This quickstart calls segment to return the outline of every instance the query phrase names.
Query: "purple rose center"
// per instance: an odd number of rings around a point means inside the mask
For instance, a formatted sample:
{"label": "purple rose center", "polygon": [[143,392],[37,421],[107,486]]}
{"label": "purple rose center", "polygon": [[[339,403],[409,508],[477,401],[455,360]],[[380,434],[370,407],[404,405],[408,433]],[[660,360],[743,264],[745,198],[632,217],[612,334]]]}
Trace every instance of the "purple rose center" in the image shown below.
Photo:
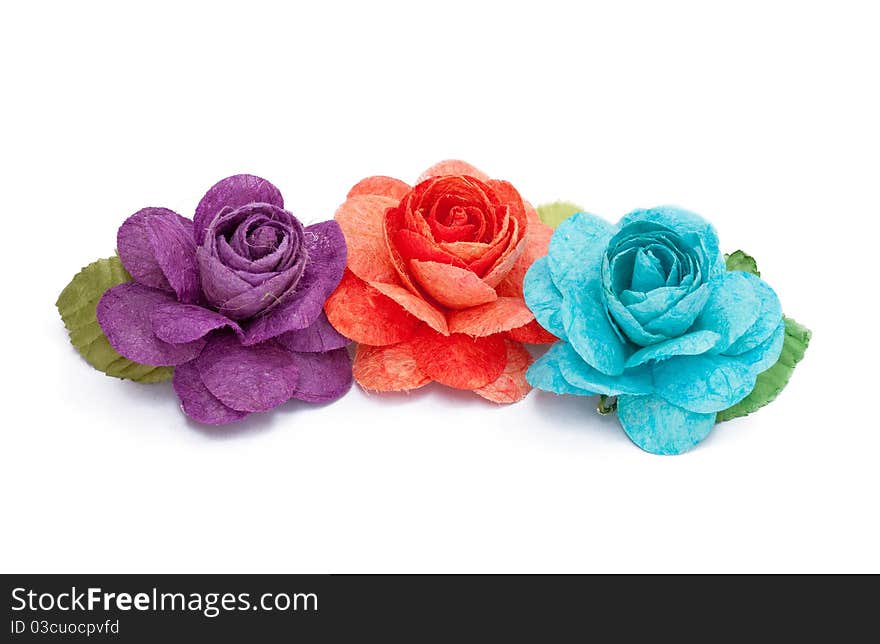
{"label": "purple rose center", "polygon": [[223,314],[238,320],[248,319],[265,313],[284,301],[294,290],[302,276],[308,257],[304,241],[304,230],[301,222],[289,212],[280,207],[266,203],[252,203],[236,208],[223,208],[207,227],[204,243],[198,250],[218,260],[202,272],[203,288],[208,301]]}

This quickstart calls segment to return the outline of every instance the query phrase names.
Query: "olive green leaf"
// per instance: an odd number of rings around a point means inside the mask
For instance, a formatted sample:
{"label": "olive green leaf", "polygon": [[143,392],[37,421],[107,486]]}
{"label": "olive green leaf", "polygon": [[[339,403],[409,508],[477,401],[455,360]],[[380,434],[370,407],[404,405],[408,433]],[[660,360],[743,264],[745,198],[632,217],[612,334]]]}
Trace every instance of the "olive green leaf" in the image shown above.
{"label": "olive green leaf", "polygon": [[811,339],[811,331],[790,318],[785,317],[785,334],[783,347],[778,361],[770,368],[760,374],[757,378],[755,387],[749,395],[737,404],[718,413],[716,417],[716,422],[721,422],[749,414],[774,400],[787,384],[798,362],[802,359]]}
{"label": "olive green leaf", "polygon": [[755,259],[741,250],[734,251],[734,253],[725,255],[726,265],[728,271],[741,271],[748,272],[760,277]]}
{"label": "olive green leaf", "polygon": [[584,209],[577,205],[569,202],[559,201],[541,205],[536,208],[540,219],[546,224],[555,229],[566,219],[577,212],[583,212]]}
{"label": "olive green leaf", "polygon": [[157,367],[135,363],[123,357],[111,347],[96,318],[96,306],[103,293],[112,286],[131,281],[131,277],[122,265],[118,257],[98,260],[82,269],[63,290],[59,296],[56,304],[73,345],[90,365],[110,376],[129,379],[144,383],[153,383],[170,379],[173,373],[173,367]]}

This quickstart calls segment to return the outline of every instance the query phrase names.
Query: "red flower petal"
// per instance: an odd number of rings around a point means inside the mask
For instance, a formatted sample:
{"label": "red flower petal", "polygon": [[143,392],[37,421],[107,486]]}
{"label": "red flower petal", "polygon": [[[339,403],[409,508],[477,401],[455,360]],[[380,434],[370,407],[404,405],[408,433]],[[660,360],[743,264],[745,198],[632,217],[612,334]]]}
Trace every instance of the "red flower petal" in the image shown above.
{"label": "red flower petal", "polygon": [[519,297],[523,297],[523,281],[526,273],[536,259],[547,255],[550,239],[553,234],[553,229],[542,223],[529,225],[524,249],[507,275],[497,287],[499,295],[507,295]]}
{"label": "red flower petal", "polygon": [[397,272],[386,243],[384,228],[385,211],[389,208],[397,205],[397,201],[389,197],[370,195],[352,196],[338,208],[335,215],[335,219],[342,229],[348,249],[348,268],[356,275],[365,281],[379,281],[393,283],[397,283]]}
{"label": "red flower petal", "polygon": [[532,362],[532,358],[522,345],[506,339],[507,362],[503,372],[495,381],[481,388],[473,390],[480,396],[496,403],[511,403],[519,401],[527,395],[531,388],[525,377],[526,371]]}
{"label": "red flower petal", "polygon": [[361,344],[357,346],[353,367],[354,378],[363,388],[375,391],[404,391],[418,388],[430,382],[429,378],[418,368],[410,341],[393,345],[378,347]]}
{"label": "red flower petal", "polygon": [[444,314],[419,296],[402,287],[397,285],[374,282],[370,285],[387,297],[395,301],[408,312],[424,322],[431,328],[439,333],[447,335],[448,331],[446,320]]}
{"label": "red flower petal", "polygon": [[501,297],[492,302],[467,309],[449,313],[447,317],[450,333],[459,333],[479,337],[491,335],[522,326],[533,320],[534,316],[521,298]]}
{"label": "red flower petal", "polygon": [[351,188],[347,196],[349,199],[356,196],[366,196],[371,195],[392,198],[397,202],[411,190],[410,186],[402,181],[391,177],[383,176],[373,176],[363,179]]}
{"label": "red flower petal", "polygon": [[475,167],[463,161],[457,160],[446,160],[438,163],[427,169],[419,178],[420,182],[432,177],[447,175],[465,175],[472,176],[483,181],[487,181],[490,177]]}
{"label": "red flower petal", "polygon": [[410,264],[412,274],[424,291],[444,306],[454,309],[462,309],[490,302],[497,298],[495,291],[470,270],[438,262],[413,260]]}
{"label": "red flower petal", "polygon": [[337,288],[326,301],[324,305],[326,315],[332,325],[345,336],[357,342],[375,345],[385,345],[397,343],[412,336],[419,324],[419,320],[405,310],[397,303],[373,288],[350,271],[346,270],[342,280]]}
{"label": "red flower petal", "polygon": [[511,339],[520,342],[532,344],[549,344],[558,340],[558,338],[543,328],[536,320],[534,320],[523,326],[511,329],[507,332],[507,336]]}
{"label": "red flower petal", "polygon": [[455,388],[471,390],[483,387],[495,381],[504,370],[507,363],[506,341],[499,335],[475,338],[461,334],[443,336],[424,327],[411,342],[414,357],[419,368],[426,376],[441,383]]}
{"label": "red flower petal", "polygon": [[437,262],[445,264],[457,266],[462,269],[466,269],[467,265],[461,259],[445,251],[435,242],[413,231],[404,229],[392,232],[392,237],[395,248],[403,260],[416,260]]}

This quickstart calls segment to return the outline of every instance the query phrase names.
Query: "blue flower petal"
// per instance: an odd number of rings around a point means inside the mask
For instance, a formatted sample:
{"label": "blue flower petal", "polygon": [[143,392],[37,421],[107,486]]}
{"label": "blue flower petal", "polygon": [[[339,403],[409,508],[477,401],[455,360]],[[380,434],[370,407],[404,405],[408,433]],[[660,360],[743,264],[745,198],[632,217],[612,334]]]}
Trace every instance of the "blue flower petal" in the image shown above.
{"label": "blue flower petal", "polygon": [[558,394],[569,394],[585,396],[595,395],[595,393],[574,386],[563,377],[560,368],[560,356],[563,352],[560,347],[568,346],[561,342],[553,344],[549,351],[535,361],[529,368],[526,374],[526,380],[534,387]]}
{"label": "blue flower petal", "polygon": [[572,290],[580,289],[585,283],[599,279],[603,256],[608,243],[616,230],[612,225],[600,218],[587,213],[577,213],[564,221],[556,230],[551,239],[548,252],[549,264],[553,281],[564,296]]}
{"label": "blue flower petal", "polygon": [[708,285],[704,284],[699,286],[678,301],[665,312],[644,325],[644,331],[649,334],[660,335],[667,338],[671,338],[679,336],[688,330],[693,324],[697,317],[703,309],[710,294]]}
{"label": "blue flower petal", "polygon": [[538,259],[532,264],[525,277],[523,285],[525,300],[528,307],[534,314],[538,322],[541,326],[555,335],[564,339],[564,330],[562,322],[562,311],[563,299],[561,294],[552,280],[549,267],[549,261],[546,256]]}
{"label": "blue flower petal", "polygon": [[595,282],[579,290],[574,290],[564,294],[564,303],[562,313],[564,335],[583,360],[596,369],[607,374],[618,375],[623,373],[626,360],[631,351],[621,338],[609,319],[601,300],[599,284]]}
{"label": "blue flower petal", "polygon": [[746,274],[749,279],[758,300],[757,308],[760,313],[755,322],[723,352],[729,355],[737,355],[751,350],[765,342],[776,330],[782,318],[782,308],[775,291],[764,281],[750,274]]}
{"label": "blue flower petal", "polygon": [[760,373],[767,370],[775,364],[779,358],[783,347],[785,336],[785,320],[779,322],[778,326],[774,331],[763,343],[752,349],[742,354],[735,356],[735,359],[743,363],[748,364],[755,373]]}
{"label": "blue flower petal", "polygon": [[688,288],[662,286],[642,295],[641,299],[631,291],[625,291],[620,295],[621,302],[625,304],[628,310],[641,325],[645,325],[657,317],[663,314],[680,301],[688,292]]}
{"label": "blue flower petal", "polygon": [[619,396],[618,401],[618,417],[626,433],[637,446],[650,453],[661,455],[673,455],[680,454],[694,447],[708,435],[715,423],[715,413],[694,413],[674,405],[655,395],[646,396]]}
{"label": "blue flower petal", "polygon": [[750,365],[735,357],[703,354],[702,355],[680,356],[673,357],[653,365],[653,374],[656,393],[672,403],[693,412],[704,413],[716,412],[736,404],[753,390],[758,372]]}
{"label": "blue flower petal", "polygon": [[632,354],[626,362],[627,369],[643,364],[651,360],[661,360],[680,355],[699,355],[713,349],[722,337],[713,331],[699,330],[642,349]]}
{"label": "blue flower petal", "polygon": [[633,394],[643,394],[650,393],[653,389],[652,377],[650,368],[643,366],[628,370],[621,375],[611,376],[596,370],[581,359],[580,355],[567,343],[559,343],[553,347],[558,350],[558,365],[563,376],[572,386],[606,395]]}
{"label": "blue flower petal", "polygon": [[570,340],[576,350],[589,364],[606,373],[618,374],[623,372],[627,348],[610,321],[603,305],[601,293],[601,266],[605,249],[616,229],[602,219],[587,213],[577,213],[563,222],[554,233],[549,245],[548,260],[552,279],[563,297],[562,318],[564,336]]}
{"label": "blue flower petal", "polygon": [[631,290],[646,293],[666,284],[665,279],[661,271],[661,266],[659,261],[653,254],[646,252],[643,248],[638,248],[636,252],[631,283]]}
{"label": "blue flower petal", "polygon": [[680,235],[694,235],[701,240],[707,256],[711,263],[711,275],[719,274],[726,270],[724,258],[719,249],[719,243],[717,234],[713,226],[699,215],[674,206],[661,206],[650,209],[633,211],[622,218],[618,223],[619,228],[637,222],[651,222],[667,227]]}
{"label": "blue flower petal", "polygon": [[709,298],[694,323],[694,329],[704,329],[718,333],[722,339],[715,348],[715,353],[723,353],[730,345],[753,325],[761,313],[761,303],[756,295],[754,282],[761,282],[759,277],[739,271],[730,271],[720,275],[709,284]]}

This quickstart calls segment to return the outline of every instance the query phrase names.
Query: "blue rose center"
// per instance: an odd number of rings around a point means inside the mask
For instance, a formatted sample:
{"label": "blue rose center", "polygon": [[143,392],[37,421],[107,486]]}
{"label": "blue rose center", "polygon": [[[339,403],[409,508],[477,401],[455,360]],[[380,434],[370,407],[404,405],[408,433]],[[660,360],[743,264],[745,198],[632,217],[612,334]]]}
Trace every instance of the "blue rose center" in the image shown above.
{"label": "blue rose center", "polygon": [[603,259],[602,276],[604,302],[607,313],[619,335],[638,346],[648,346],[676,336],[690,326],[700,307],[693,300],[703,298],[704,278],[710,271],[710,260],[696,235],[682,235],[660,224],[642,221],[624,226],[610,241]]}

